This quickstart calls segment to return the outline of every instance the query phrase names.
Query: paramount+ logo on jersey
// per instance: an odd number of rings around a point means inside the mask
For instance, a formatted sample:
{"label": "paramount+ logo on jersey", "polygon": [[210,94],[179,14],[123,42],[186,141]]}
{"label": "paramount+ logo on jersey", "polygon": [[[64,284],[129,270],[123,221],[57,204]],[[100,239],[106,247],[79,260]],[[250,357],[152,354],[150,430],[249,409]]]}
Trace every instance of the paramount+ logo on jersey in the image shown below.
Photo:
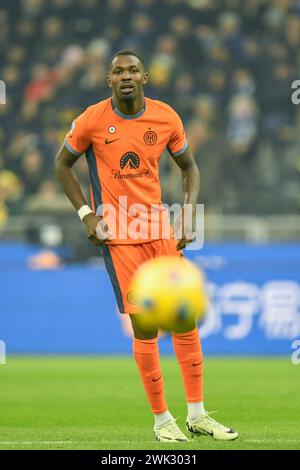
{"label": "paramount+ logo on jersey", "polygon": [[138,169],[140,165],[140,160],[138,155],[134,152],[125,152],[127,153],[123,154],[120,160],[120,166],[122,170],[125,169]]}
{"label": "paramount+ logo on jersey", "polygon": [[121,156],[120,161],[120,169],[112,169],[111,174],[111,178],[116,178],[123,179],[130,178],[139,178],[149,176],[149,170],[145,169],[140,169],[140,159],[137,153],[132,151],[128,151]]}

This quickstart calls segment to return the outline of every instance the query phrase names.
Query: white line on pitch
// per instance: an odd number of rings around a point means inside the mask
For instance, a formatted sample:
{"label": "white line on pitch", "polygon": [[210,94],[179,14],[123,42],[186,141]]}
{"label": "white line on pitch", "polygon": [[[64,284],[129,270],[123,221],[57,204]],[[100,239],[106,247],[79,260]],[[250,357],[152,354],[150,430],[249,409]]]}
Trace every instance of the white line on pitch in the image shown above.
{"label": "white line on pitch", "polygon": [[300,444],[300,440],[296,439],[282,439],[278,438],[273,439],[273,438],[271,439],[249,439],[243,440],[243,442],[252,443],[274,442],[294,442],[292,443],[299,442]]}
{"label": "white line on pitch", "polygon": [[[154,441],[147,441],[143,440],[139,441],[135,440],[118,440],[114,441],[110,440],[102,440],[100,439],[96,441],[0,441],[0,446],[13,445],[66,445],[70,444],[75,445],[89,445],[112,444],[133,444],[140,443],[144,444],[149,443],[153,445]],[[242,441],[245,443],[296,443],[300,444],[300,440],[294,439],[281,439],[246,439]]]}
{"label": "white line on pitch", "polygon": [[113,441],[109,440],[100,440],[96,441],[0,441],[0,446],[3,445],[37,445],[42,444],[40,445],[63,444],[85,444],[83,445],[92,444],[101,444],[108,443],[106,444],[128,443],[153,443],[156,441],[147,441],[143,440],[139,441],[133,440],[135,441],[123,440],[117,440]]}
{"label": "white line on pitch", "polygon": [[76,441],[0,441],[0,446],[3,445],[18,445],[16,444],[25,445],[46,444],[66,444],[68,443],[73,444],[77,444],[80,442]]}

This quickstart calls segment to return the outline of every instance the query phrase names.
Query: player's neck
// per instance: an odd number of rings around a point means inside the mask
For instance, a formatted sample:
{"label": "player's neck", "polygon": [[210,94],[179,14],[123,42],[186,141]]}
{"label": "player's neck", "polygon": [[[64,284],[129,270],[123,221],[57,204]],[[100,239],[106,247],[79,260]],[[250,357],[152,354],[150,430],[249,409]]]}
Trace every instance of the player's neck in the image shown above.
{"label": "player's neck", "polygon": [[141,96],[137,97],[134,101],[130,102],[126,102],[122,101],[117,97],[113,94],[112,99],[113,106],[119,110],[122,114],[130,115],[134,115],[137,114],[144,109],[145,105],[145,98],[143,93]]}

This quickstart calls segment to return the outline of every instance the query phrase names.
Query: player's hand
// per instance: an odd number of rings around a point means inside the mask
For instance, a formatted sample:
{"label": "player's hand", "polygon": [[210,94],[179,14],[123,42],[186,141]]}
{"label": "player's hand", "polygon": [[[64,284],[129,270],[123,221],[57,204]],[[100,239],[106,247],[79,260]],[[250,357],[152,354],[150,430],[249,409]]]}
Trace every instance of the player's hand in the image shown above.
{"label": "player's hand", "polygon": [[178,252],[179,251],[185,248],[187,244],[191,243],[194,238],[194,232],[196,224],[195,216],[194,212],[190,217],[184,217],[184,207],[175,222],[174,227],[175,237],[178,241],[176,248]]}
{"label": "player's hand", "polygon": [[96,246],[102,246],[108,241],[112,240],[112,234],[109,232],[107,224],[99,217],[92,213],[87,215],[83,218],[83,222],[85,223],[87,231],[88,239]]}

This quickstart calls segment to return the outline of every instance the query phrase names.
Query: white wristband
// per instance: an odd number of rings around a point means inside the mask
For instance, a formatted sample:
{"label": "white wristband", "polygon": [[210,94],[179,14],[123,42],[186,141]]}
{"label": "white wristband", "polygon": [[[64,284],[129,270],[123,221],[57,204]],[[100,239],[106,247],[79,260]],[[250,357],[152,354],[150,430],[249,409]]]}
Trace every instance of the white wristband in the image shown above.
{"label": "white wristband", "polygon": [[79,217],[81,220],[82,221],[85,216],[91,213],[93,213],[92,209],[87,205],[83,205],[77,212]]}

